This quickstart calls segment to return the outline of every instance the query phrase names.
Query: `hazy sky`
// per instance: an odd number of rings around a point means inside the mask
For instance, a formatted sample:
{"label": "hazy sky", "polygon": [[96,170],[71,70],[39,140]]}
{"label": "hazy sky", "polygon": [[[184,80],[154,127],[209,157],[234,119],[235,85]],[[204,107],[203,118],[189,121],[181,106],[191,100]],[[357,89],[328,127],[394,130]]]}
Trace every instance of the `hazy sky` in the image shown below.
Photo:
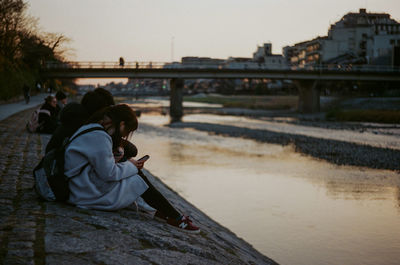
{"label": "hazy sky", "polygon": [[[122,55],[126,61],[151,61],[158,62],[171,61],[172,54],[175,61],[184,56],[204,56],[224,59],[230,56],[241,57],[251,57],[257,46],[267,42],[272,42],[274,53],[281,53],[282,47],[320,36],[326,35],[330,24],[335,22],[348,12],[358,12],[359,8],[365,7],[372,12],[388,12],[395,20],[400,21],[400,0],[199,0],[57,0],[28,0],[28,13],[39,19],[40,28],[44,31],[62,33],[73,40],[69,45],[75,54],[69,60],[92,61],[116,61]],[[171,51],[173,37],[173,54]]]}

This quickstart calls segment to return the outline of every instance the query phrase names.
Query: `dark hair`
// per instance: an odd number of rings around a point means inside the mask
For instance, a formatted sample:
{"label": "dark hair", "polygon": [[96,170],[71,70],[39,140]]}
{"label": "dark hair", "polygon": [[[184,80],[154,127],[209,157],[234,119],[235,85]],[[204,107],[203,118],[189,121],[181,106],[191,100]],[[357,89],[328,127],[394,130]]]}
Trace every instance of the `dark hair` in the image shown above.
{"label": "dark hair", "polygon": [[75,130],[84,124],[89,117],[87,112],[83,105],[76,102],[71,102],[73,103],[66,104],[66,106],[61,110],[60,115],[60,121],[65,125],[70,128],[75,128]]}
{"label": "dark hair", "polygon": [[81,103],[85,108],[90,116],[96,112],[102,109],[111,105],[109,99],[105,96],[103,94],[94,92],[95,91],[90,91],[85,94],[81,101]]}
{"label": "dark hair", "polygon": [[61,91],[58,91],[55,96],[57,100],[62,100],[66,98],[67,97],[66,94]]}
{"label": "dark hair", "polygon": [[45,103],[46,103],[50,104],[55,97],[54,97],[50,95],[45,98]]}
{"label": "dark hair", "polygon": [[101,87],[94,89],[94,92],[100,94],[104,99],[107,105],[108,106],[115,105],[114,99],[111,93],[107,90]]}
{"label": "dark hair", "polygon": [[115,129],[115,133],[112,135],[113,145],[113,150],[121,146],[121,137],[122,139],[121,133],[119,129],[122,121],[125,123],[125,128],[126,132],[131,133],[138,128],[138,122],[134,111],[128,105],[124,104],[120,104],[118,105],[110,106],[103,109],[97,112],[91,116],[88,120],[87,124],[92,123],[97,123],[101,121],[105,116],[109,117],[112,121],[112,125]]}

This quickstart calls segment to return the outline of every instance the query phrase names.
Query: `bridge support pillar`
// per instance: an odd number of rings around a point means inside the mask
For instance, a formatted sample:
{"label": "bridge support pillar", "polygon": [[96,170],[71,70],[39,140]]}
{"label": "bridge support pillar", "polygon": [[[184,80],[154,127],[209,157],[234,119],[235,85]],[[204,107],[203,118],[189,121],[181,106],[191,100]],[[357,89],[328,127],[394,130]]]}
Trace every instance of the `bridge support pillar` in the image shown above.
{"label": "bridge support pillar", "polygon": [[295,80],[295,83],[298,88],[299,92],[298,108],[299,112],[304,113],[312,113],[319,112],[320,110],[320,92],[318,88],[317,87],[317,80]]}
{"label": "bridge support pillar", "polygon": [[181,119],[183,115],[183,92],[184,80],[182,79],[174,78],[170,80],[170,121],[171,123],[181,121]]}

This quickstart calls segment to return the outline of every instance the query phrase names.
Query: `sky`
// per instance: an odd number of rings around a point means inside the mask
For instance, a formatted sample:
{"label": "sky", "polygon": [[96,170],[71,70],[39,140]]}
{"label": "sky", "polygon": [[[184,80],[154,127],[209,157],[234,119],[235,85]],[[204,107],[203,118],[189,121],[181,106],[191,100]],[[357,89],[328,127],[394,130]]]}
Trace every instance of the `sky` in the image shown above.
{"label": "sky", "polygon": [[251,57],[256,48],[267,42],[272,43],[273,54],[281,54],[284,46],[293,44],[326,35],[330,25],[337,21],[348,12],[358,12],[359,8],[367,8],[367,12],[387,12],[400,23],[400,0],[200,0],[36,0],[27,0],[29,14],[39,19],[40,30],[47,32],[60,33],[72,39],[68,46],[71,50],[67,59],[73,61],[117,61],[119,57],[123,57],[125,61],[160,62],[178,61],[185,56],[199,56],[225,59],[229,57]]}

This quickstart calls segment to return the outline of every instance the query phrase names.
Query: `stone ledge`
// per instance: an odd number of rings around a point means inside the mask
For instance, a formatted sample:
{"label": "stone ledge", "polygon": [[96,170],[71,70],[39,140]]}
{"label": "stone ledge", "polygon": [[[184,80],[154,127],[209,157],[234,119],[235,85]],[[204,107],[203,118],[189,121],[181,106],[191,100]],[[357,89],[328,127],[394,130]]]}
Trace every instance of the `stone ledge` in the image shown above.
{"label": "stone ledge", "polygon": [[[45,241],[47,257],[54,258],[58,263],[62,260],[69,264],[71,257],[79,257],[82,262],[89,263],[122,264],[259,264],[275,264],[274,262],[261,254],[245,241],[239,238],[230,231],[214,221],[194,206],[188,202],[154,176],[148,170],[143,170],[150,181],[180,210],[191,216],[195,223],[201,226],[201,234],[193,235],[176,229],[164,223],[154,220],[149,217],[136,212],[132,207],[114,212],[79,209],[71,206],[54,203],[46,203],[46,216]],[[42,143],[46,143],[46,138],[42,137]]]}

